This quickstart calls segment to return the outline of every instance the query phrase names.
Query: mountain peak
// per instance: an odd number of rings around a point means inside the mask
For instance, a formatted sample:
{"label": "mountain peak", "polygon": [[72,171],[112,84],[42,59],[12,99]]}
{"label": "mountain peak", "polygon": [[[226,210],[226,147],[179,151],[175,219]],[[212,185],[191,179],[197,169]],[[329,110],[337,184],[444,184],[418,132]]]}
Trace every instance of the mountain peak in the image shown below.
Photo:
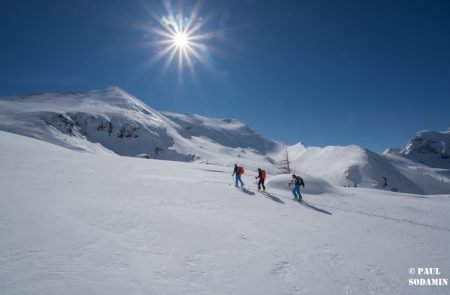
{"label": "mountain peak", "polygon": [[236,119],[220,119],[192,114],[160,113],[119,87],[113,86],[105,89],[93,90],[85,92],[52,92],[24,95],[17,97],[0,98],[0,129],[40,139],[74,149],[95,152],[91,145],[99,145],[120,155],[131,156],[146,154],[150,157],[161,159],[190,161],[194,160],[203,161],[216,158],[216,154],[227,155],[230,163],[238,157],[242,159],[255,157],[265,159],[267,152],[276,151],[278,144],[261,136]]}
{"label": "mountain peak", "polygon": [[431,167],[440,168],[450,168],[450,131],[430,131],[427,130],[418,132],[414,138],[410,140],[408,144],[398,153],[403,156]]}

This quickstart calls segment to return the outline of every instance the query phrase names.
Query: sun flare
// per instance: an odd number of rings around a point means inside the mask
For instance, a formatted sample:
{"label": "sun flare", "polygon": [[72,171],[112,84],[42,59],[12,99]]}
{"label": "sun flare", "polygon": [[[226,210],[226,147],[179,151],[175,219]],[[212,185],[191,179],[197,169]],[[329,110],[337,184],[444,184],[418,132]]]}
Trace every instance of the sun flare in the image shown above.
{"label": "sun flare", "polygon": [[157,13],[153,15],[156,24],[150,26],[149,29],[154,39],[151,43],[156,49],[151,61],[152,64],[163,61],[162,73],[165,73],[172,64],[176,64],[178,70],[179,78],[183,76],[182,73],[184,69],[188,69],[190,74],[195,75],[195,68],[199,63],[209,70],[215,71],[210,52],[211,40],[217,37],[216,33],[211,31],[207,31],[207,25],[212,19],[208,13],[206,17],[200,16],[200,5],[196,5],[189,8],[172,5],[170,0],[165,0],[165,16]]}
{"label": "sun flare", "polygon": [[188,35],[184,32],[178,32],[174,34],[173,38],[173,42],[176,47],[180,49],[183,49],[187,47],[189,43],[189,39]]}

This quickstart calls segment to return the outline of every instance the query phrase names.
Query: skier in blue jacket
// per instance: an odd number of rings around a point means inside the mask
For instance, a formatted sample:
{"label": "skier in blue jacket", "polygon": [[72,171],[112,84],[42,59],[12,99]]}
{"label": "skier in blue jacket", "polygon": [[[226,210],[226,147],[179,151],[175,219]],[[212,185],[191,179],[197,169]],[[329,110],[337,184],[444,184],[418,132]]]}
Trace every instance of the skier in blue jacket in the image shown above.
{"label": "skier in blue jacket", "polygon": [[294,174],[293,173],[291,183],[290,181],[289,186],[293,185],[293,189],[292,192],[296,201],[298,197],[298,201],[302,201],[302,196],[300,192],[300,186],[305,186],[304,182],[302,178]]}

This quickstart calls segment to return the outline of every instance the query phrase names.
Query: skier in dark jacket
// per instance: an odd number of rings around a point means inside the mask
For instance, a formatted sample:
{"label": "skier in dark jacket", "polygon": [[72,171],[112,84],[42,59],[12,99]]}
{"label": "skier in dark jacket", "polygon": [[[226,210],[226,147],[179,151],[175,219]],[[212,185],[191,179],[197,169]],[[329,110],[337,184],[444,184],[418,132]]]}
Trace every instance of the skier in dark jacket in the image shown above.
{"label": "skier in dark jacket", "polygon": [[238,182],[240,182],[242,188],[245,185],[241,179],[241,175],[243,174],[244,169],[236,164],[235,163],[234,170],[232,176],[235,176],[235,186],[238,187]]}
{"label": "skier in dark jacket", "polygon": [[292,180],[289,184],[289,186],[293,185],[294,186],[292,191],[294,195],[294,198],[297,200],[298,197],[298,201],[302,201],[302,196],[300,192],[300,186],[305,186],[304,182],[302,178],[293,174],[292,176]]}
{"label": "skier in dark jacket", "polygon": [[261,190],[261,186],[262,186],[262,190],[264,193],[266,189],[264,184],[266,176],[266,172],[265,171],[258,168],[258,176],[254,178],[258,179],[259,178],[258,186],[258,190]]}

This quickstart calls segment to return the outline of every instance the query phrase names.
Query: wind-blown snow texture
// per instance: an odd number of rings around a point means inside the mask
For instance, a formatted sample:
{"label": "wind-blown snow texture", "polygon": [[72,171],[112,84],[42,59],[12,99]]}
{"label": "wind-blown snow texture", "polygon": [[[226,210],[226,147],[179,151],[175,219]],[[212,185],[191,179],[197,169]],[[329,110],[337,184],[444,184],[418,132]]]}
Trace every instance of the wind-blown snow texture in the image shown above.
{"label": "wind-blown snow texture", "polygon": [[382,155],[358,146],[305,147],[301,144],[290,146],[264,138],[239,121],[232,119],[220,119],[191,114],[161,113],[119,88],[113,87],[108,89],[85,92],[72,92],[46,93],[0,98],[0,130],[6,131],[35,138],[62,146],[70,149],[98,154],[115,154],[128,156],[213,164],[231,167],[235,162],[249,169],[263,168],[273,175],[279,171],[278,166],[287,147],[294,173],[310,175],[337,186],[353,186],[420,194],[435,194],[450,193],[450,161],[447,150],[450,143],[450,132],[420,132],[404,149],[397,151],[391,150]]}
{"label": "wind-blown snow texture", "polygon": [[253,183],[255,172],[248,169],[243,177],[249,188],[246,192],[232,186],[230,167],[168,161],[148,160],[105,154],[80,153],[34,139],[0,131],[0,294],[259,294],[449,294],[449,287],[408,287],[408,269],[412,267],[439,267],[443,278],[450,276],[450,258],[447,251],[450,240],[450,195],[423,196],[360,188],[338,188],[315,176],[305,176],[304,205],[294,202],[287,188],[288,175],[269,176],[267,194],[257,192]]}

